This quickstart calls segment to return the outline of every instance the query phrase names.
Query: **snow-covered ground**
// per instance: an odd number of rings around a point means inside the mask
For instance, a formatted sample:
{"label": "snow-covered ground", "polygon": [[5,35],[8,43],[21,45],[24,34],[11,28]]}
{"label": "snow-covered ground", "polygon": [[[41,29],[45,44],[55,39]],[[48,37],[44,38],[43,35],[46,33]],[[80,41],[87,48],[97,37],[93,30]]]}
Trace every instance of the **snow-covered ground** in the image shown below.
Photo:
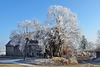
{"label": "snow-covered ground", "polygon": [[88,61],[82,61],[83,64],[95,64],[100,65],[100,58],[95,58],[91,57]]}
{"label": "snow-covered ground", "polygon": [[[26,65],[30,66],[29,65],[31,66],[36,65],[54,65],[55,62],[50,59],[40,58],[26,58],[26,60],[21,59],[17,59],[5,60],[0,60],[0,63],[5,63],[10,64],[8,63],[13,64]],[[88,62],[90,63],[86,62],[85,64],[88,64],[86,63],[91,64],[100,64],[100,58],[98,58],[93,61]]]}
{"label": "snow-covered ground", "polygon": [[100,58],[98,58],[93,61],[89,63],[93,64],[100,64]]}
{"label": "snow-covered ground", "polygon": [[25,62],[24,60],[18,61],[20,62],[29,64],[36,65],[54,65],[54,61],[50,60],[52,59],[40,58],[26,58]]}
{"label": "snow-covered ground", "polygon": [[41,58],[26,58],[26,60],[20,59],[16,59],[4,60],[0,60],[0,63],[5,63],[10,64],[8,63],[13,64],[28,65],[51,65],[55,63],[49,59]]}
{"label": "snow-covered ground", "polygon": [[12,60],[0,60],[0,63],[5,63],[10,64],[8,63],[15,64],[26,65],[30,65],[32,64],[27,64],[19,62],[16,61],[20,61],[24,59],[14,59]]}

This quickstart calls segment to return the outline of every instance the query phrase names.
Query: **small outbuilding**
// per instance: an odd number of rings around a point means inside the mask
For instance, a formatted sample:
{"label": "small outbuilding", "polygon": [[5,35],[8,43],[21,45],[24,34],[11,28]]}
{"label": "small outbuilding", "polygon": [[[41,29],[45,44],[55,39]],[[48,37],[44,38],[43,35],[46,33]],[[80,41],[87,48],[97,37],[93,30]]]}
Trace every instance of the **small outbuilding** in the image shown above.
{"label": "small outbuilding", "polygon": [[96,57],[99,58],[100,58],[100,51],[96,51]]}

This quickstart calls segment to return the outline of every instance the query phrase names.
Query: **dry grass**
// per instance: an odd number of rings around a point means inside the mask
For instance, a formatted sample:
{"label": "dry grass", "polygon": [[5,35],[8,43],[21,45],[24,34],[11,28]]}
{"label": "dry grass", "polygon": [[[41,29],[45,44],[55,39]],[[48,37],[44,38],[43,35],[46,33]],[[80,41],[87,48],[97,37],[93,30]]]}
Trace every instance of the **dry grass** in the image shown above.
{"label": "dry grass", "polygon": [[100,65],[96,65],[88,64],[83,64],[73,65],[61,66],[33,66],[35,65],[31,66],[22,65],[14,64],[0,64],[0,67],[100,67]]}
{"label": "dry grass", "polygon": [[77,57],[78,62],[87,61],[89,60],[90,56],[86,55],[88,56],[81,56]]}

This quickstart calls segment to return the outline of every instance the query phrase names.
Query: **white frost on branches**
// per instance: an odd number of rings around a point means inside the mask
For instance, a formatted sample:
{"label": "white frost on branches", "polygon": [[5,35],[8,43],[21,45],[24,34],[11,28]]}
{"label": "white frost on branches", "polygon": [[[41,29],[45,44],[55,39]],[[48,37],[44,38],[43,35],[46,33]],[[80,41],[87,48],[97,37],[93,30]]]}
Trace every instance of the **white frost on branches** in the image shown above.
{"label": "white frost on branches", "polygon": [[81,27],[80,29],[78,25],[79,21],[78,22],[77,18],[76,14],[71,12],[70,9],[64,8],[66,7],[58,6],[54,5],[56,6],[50,6],[50,9],[49,7],[47,16],[48,20],[48,23],[52,25],[53,26],[57,27],[59,32],[59,36],[60,34],[62,41],[63,39],[65,43],[69,43],[68,42],[72,43],[72,45],[76,48],[78,48],[80,43],[81,38],[80,40],[81,34]]}
{"label": "white frost on branches", "polygon": [[[46,48],[43,46],[48,45],[49,45],[50,37],[50,35],[55,36],[60,36],[61,41],[64,41],[64,43],[68,43],[70,47],[71,44],[75,49],[78,49],[80,43],[81,37],[80,39],[81,35],[81,27],[80,29],[78,25],[79,21],[78,22],[77,18],[76,14],[71,12],[70,9],[64,8],[66,7],[58,6],[54,5],[56,6],[50,6],[50,8],[48,10],[47,19],[46,23],[42,24],[37,20],[35,20],[32,22],[28,20],[27,20],[24,22],[18,23],[18,29],[11,32],[11,37],[10,35],[11,43],[12,45],[16,45],[18,42],[19,44],[20,45],[22,50],[24,49],[25,42],[25,38],[29,38],[30,40],[33,39],[31,40],[36,40],[40,43],[38,43],[41,47]],[[59,43],[58,38],[59,37],[56,37],[55,41],[57,45]],[[55,29],[56,27],[58,32],[60,33],[57,33],[59,34],[55,33],[56,30]],[[58,34],[56,35],[54,34]]]}

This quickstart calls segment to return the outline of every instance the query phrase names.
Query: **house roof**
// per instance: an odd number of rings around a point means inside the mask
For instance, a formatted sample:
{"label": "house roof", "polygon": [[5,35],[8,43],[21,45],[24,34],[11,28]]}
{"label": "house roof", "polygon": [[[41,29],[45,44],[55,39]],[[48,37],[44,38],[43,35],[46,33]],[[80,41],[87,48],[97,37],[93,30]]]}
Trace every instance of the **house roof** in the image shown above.
{"label": "house roof", "polygon": [[[5,46],[19,46],[20,45],[20,41],[15,45],[11,45],[11,41],[12,43],[11,39]],[[32,41],[27,45],[38,45],[38,41],[34,40],[30,40]]]}
{"label": "house roof", "polygon": [[9,43],[12,41],[10,41],[4,46],[14,46]]}

